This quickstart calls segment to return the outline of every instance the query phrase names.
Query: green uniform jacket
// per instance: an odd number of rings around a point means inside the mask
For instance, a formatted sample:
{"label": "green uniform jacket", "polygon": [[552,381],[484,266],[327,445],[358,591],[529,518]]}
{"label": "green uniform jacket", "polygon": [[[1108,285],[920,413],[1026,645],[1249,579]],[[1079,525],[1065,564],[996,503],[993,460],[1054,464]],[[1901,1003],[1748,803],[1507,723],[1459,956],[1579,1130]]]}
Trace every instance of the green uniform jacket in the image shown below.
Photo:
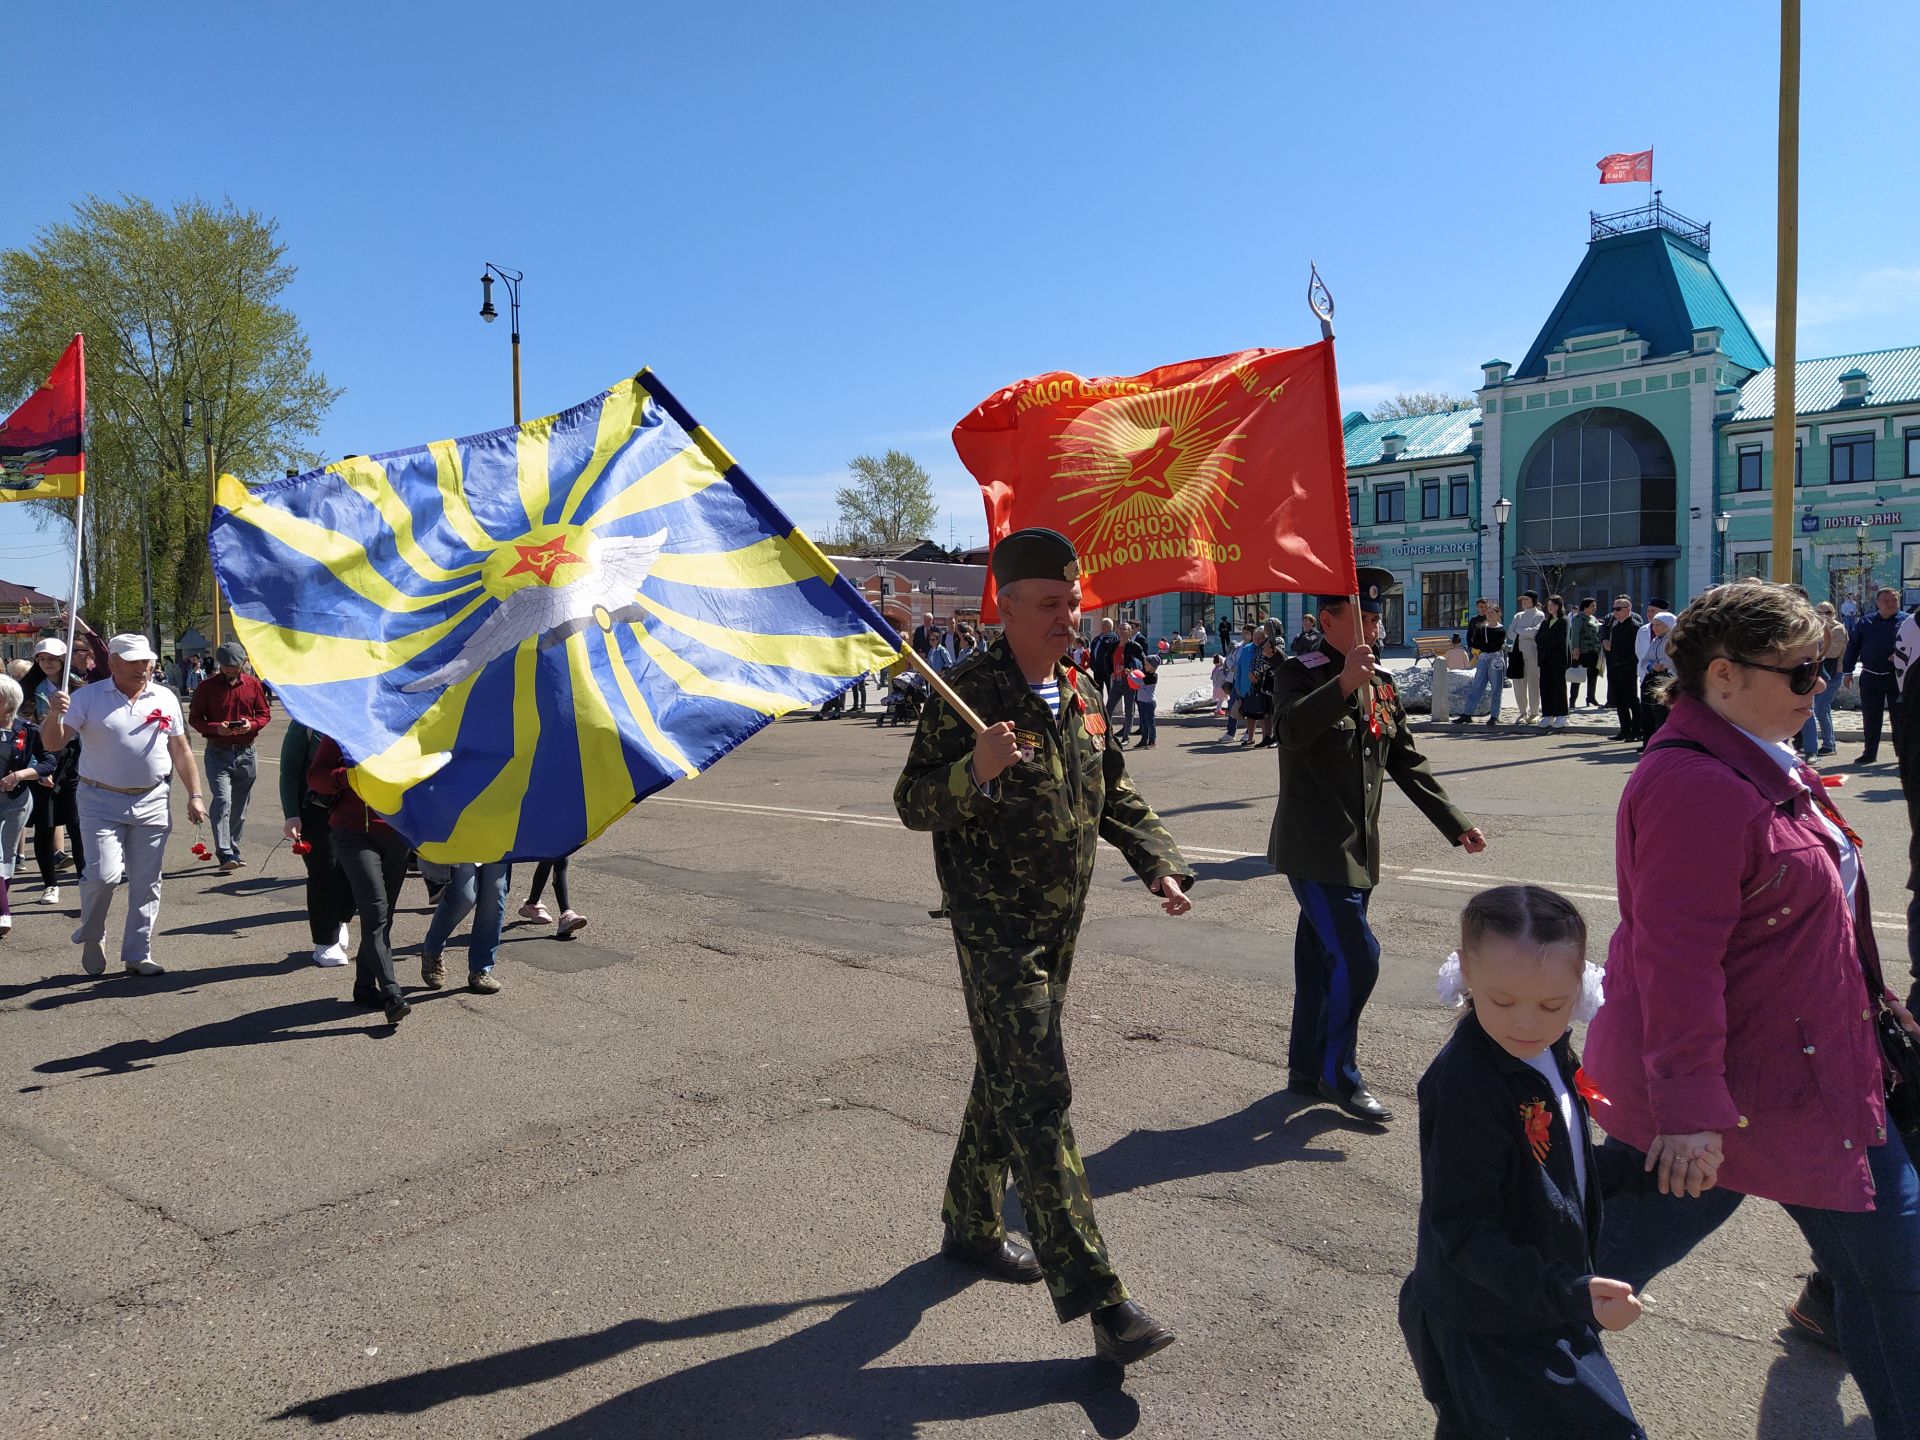
{"label": "green uniform jacket", "polygon": [[[1127,776],[1124,752],[1107,744],[1098,689],[1091,677],[1056,664],[1062,711],[1058,722],[1030,688],[1002,639],[946,672],[945,679],[988,725],[1009,720],[1034,755],[1002,772],[987,795],[974,784],[969,767],[975,737],[964,721],[936,696],[929,700],[893,797],[906,827],[934,833],[936,868],[947,912],[959,918],[997,914],[1077,922],[1087,894],[1099,838],[1110,840],[1149,886],[1170,874],[1190,885],[1193,874],[1160,820]],[[1101,733],[1088,733],[1089,717]]]}
{"label": "green uniform jacket", "polygon": [[289,717],[283,736],[280,757],[279,787],[283,819],[297,819],[301,817],[306,789],[306,777],[313,754],[319,744],[319,737],[302,723]]}
{"label": "green uniform jacket", "polygon": [[1324,641],[1314,650],[1279,664],[1274,678],[1275,716],[1279,763],[1279,795],[1267,856],[1277,871],[1296,879],[1370,890],[1379,880],[1379,816],[1385,778],[1390,775],[1417,807],[1455,844],[1473,825],[1452,803],[1414,744],[1400,699],[1388,675],[1376,670],[1370,683],[1373,709],[1381,734],[1373,735],[1368,718],[1369,686],[1344,696],[1336,683],[1345,657]]}

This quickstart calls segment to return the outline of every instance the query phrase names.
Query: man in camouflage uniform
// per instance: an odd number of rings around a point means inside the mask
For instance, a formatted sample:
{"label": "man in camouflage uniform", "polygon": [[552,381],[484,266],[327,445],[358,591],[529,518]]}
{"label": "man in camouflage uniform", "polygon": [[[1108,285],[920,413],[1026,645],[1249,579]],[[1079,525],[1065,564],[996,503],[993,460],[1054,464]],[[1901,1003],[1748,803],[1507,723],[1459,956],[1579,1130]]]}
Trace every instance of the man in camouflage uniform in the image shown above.
{"label": "man in camouflage uniform", "polygon": [[1368,901],[1380,875],[1379,815],[1385,780],[1390,777],[1446,838],[1473,854],[1485,849],[1485,835],[1457,810],[1415,746],[1391,678],[1373,664],[1384,596],[1395,582],[1390,570],[1362,566],[1357,575],[1359,613],[1348,596],[1322,596],[1317,646],[1278,665],[1274,679],[1274,721],[1279,757],[1279,796],[1267,854],[1275,869],[1288,877],[1301,907],[1295,942],[1295,992],[1288,1060],[1290,1092],[1324,1097],[1355,1117],[1380,1124],[1392,1114],[1371,1094],[1356,1063],[1359,1016],[1378,978],[1380,949],[1367,920]]}
{"label": "man in camouflage uniform", "polygon": [[[1091,1313],[1098,1355],[1125,1365],[1172,1344],[1174,1333],[1129,1299],[1101,1239],[1068,1114],[1071,1092],[1061,1029],[1064,998],[1099,838],[1110,840],[1174,916],[1187,912],[1191,871],[1163,825],[1127,777],[1123,753],[1109,741],[1098,682],[1060,662],[1080,626],[1078,567],[1069,540],[1051,530],[1023,530],[1001,540],[990,557],[1006,630],[1002,638],[947,673],[948,683],[987,726],[977,737],[951,706],[931,698],[894,794],[897,810],[908,828],[933,832],[937,874],[955,937],[977,1064],[943,1203],[946,1255],[1007,1281],[1047,1281],[1061,1323]],[[1032,1251],[1007,1239],[1001,1216],[1009,1165],[1033,1241]]]}

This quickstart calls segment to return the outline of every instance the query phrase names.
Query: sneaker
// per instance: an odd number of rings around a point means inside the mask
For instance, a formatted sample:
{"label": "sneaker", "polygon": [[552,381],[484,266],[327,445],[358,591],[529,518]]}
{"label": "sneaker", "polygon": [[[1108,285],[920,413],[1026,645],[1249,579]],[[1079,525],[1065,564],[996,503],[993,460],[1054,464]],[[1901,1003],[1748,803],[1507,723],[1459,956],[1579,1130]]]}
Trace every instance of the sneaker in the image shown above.
{"label": "sneaker", "polygon": [[224,875],[233,873],[241,868],[241,863],[236,859],[229,858],[220,862],[217,873]]}
{"label": "sneaker", "polygon": [[317,966],[326,967],[344,966],[347,962],[346,950],[337,942],[325,945],[317,946],[312,951],[312,960]]}
{"label": "sneaker", "polygon": [[586,918],[571,910],[566,910],[559,918],[557,925],[557,938],[566,938],[589,924]]}
{"label": "sneaker", "polygon": [[555,918],[543,903],[535,902],[528,902],[520,907],[517,913],[522,918],[549,924],[554,923]]}
{"label": "sneaker", "polygon": [[[83,942],[82,966],[86,974],[97,976],[104,974],[106,969],[106,959],[103,947],[99,942]],[[72,937],[75,943],[82,943],[78,931]]]}
{"label": "sneaker", "polygon": [[490,971],[470,972],[467,988],[471,993],[484,994],[496,994],[502,989],[501,983]]}
{"label": "sneaker", "polygon": [[45,887],[41,895],[39,903],[47,905],[58,905],[61,900],[61,891],[58,885]]}
{"label": "sneaker", "polygon": [[164,967],[149,958],[133,962],[126,963],[124,967],[125,973],[143,976],[155,976],[165,973]]}
{"label": "sneaker", "polygon": [[352,947],[349,924],[343,922],[339,929],[337,943],[343,952],[351,951]]}
{"label": "sneaker", "polygon": [[1837,753],[1836,747],[1828,745],[1823,745],[1817,750],[1817,755],[1821,757],[1831,756]]}
{"label": "sneaker", "polygon": [[424,952],[421,957],[421,975],[422,983],[426,988],[437,991],[443,988],[445,979],[445,966],[441,955],[437,952]]}

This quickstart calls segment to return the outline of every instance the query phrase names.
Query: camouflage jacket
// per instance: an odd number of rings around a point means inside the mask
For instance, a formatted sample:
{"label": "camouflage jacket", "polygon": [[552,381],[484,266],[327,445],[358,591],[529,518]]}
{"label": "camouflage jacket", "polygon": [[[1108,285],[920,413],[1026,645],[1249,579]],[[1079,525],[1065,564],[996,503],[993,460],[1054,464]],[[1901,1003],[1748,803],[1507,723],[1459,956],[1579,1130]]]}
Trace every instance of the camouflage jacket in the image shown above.
{"label": "camouflage jacket", "polygon": [[944,678],[988,725],[1010,720],[1034,758],[1017,762],[997,778],[989,795],[976,786],[969,767],[975,738],[966,723],[936,695],[929,700],[894,795],[897,811],[908,828],[933,832],[937,873],[947,911],[957,916],[1011,914],[1045,920],[1078,920],[1088,890],[1098,838],[1110,840],[1149,886],[1169,874],[1190,885],[1193,874],[1164,826],[1127,776],[1124,752],[1109,744],[1097,685],[1090,676],[1056,664],[1062,710],[1057,720],[1026,682],[1003,638],[948,671]]}
{"label": "camouflage jacket", "polygon": [[1380,863],[1379,818],[1385,780],[1390,777],[1439,830],[1456,844],[1472,823],[1456,809],[1414,744],[1402,705],[1389,676],[1377,669],[1368,685],[1345,696],[1336,683],[1345,657],[1323,640],[1314,650],[1279,664],[1274,676],[1274,722],[1279,754],[1279,796],[1267,856],[1277,871],[1295,879],[1367,889],[1378,884]]}

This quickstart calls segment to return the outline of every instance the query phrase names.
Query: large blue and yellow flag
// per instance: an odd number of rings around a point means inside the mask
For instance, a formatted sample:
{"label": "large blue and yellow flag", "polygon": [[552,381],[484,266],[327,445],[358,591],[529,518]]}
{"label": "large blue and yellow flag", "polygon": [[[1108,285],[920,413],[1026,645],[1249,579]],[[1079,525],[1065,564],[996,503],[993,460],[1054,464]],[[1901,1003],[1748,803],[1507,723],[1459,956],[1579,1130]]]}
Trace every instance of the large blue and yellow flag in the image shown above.
{"label": "large blue and yellow flag", "polygon": [[711,764],[778,715],[832,699],[863,673],[899,658],[899,637],[647,370],[567,412],[491,433],[363,458],[254,488],[222,476],[210,542],[239,637],[294,717],[338,741],[353,767],[353,788],[430,859],[446,862],[559,857],[598,834],[640,799]]}

